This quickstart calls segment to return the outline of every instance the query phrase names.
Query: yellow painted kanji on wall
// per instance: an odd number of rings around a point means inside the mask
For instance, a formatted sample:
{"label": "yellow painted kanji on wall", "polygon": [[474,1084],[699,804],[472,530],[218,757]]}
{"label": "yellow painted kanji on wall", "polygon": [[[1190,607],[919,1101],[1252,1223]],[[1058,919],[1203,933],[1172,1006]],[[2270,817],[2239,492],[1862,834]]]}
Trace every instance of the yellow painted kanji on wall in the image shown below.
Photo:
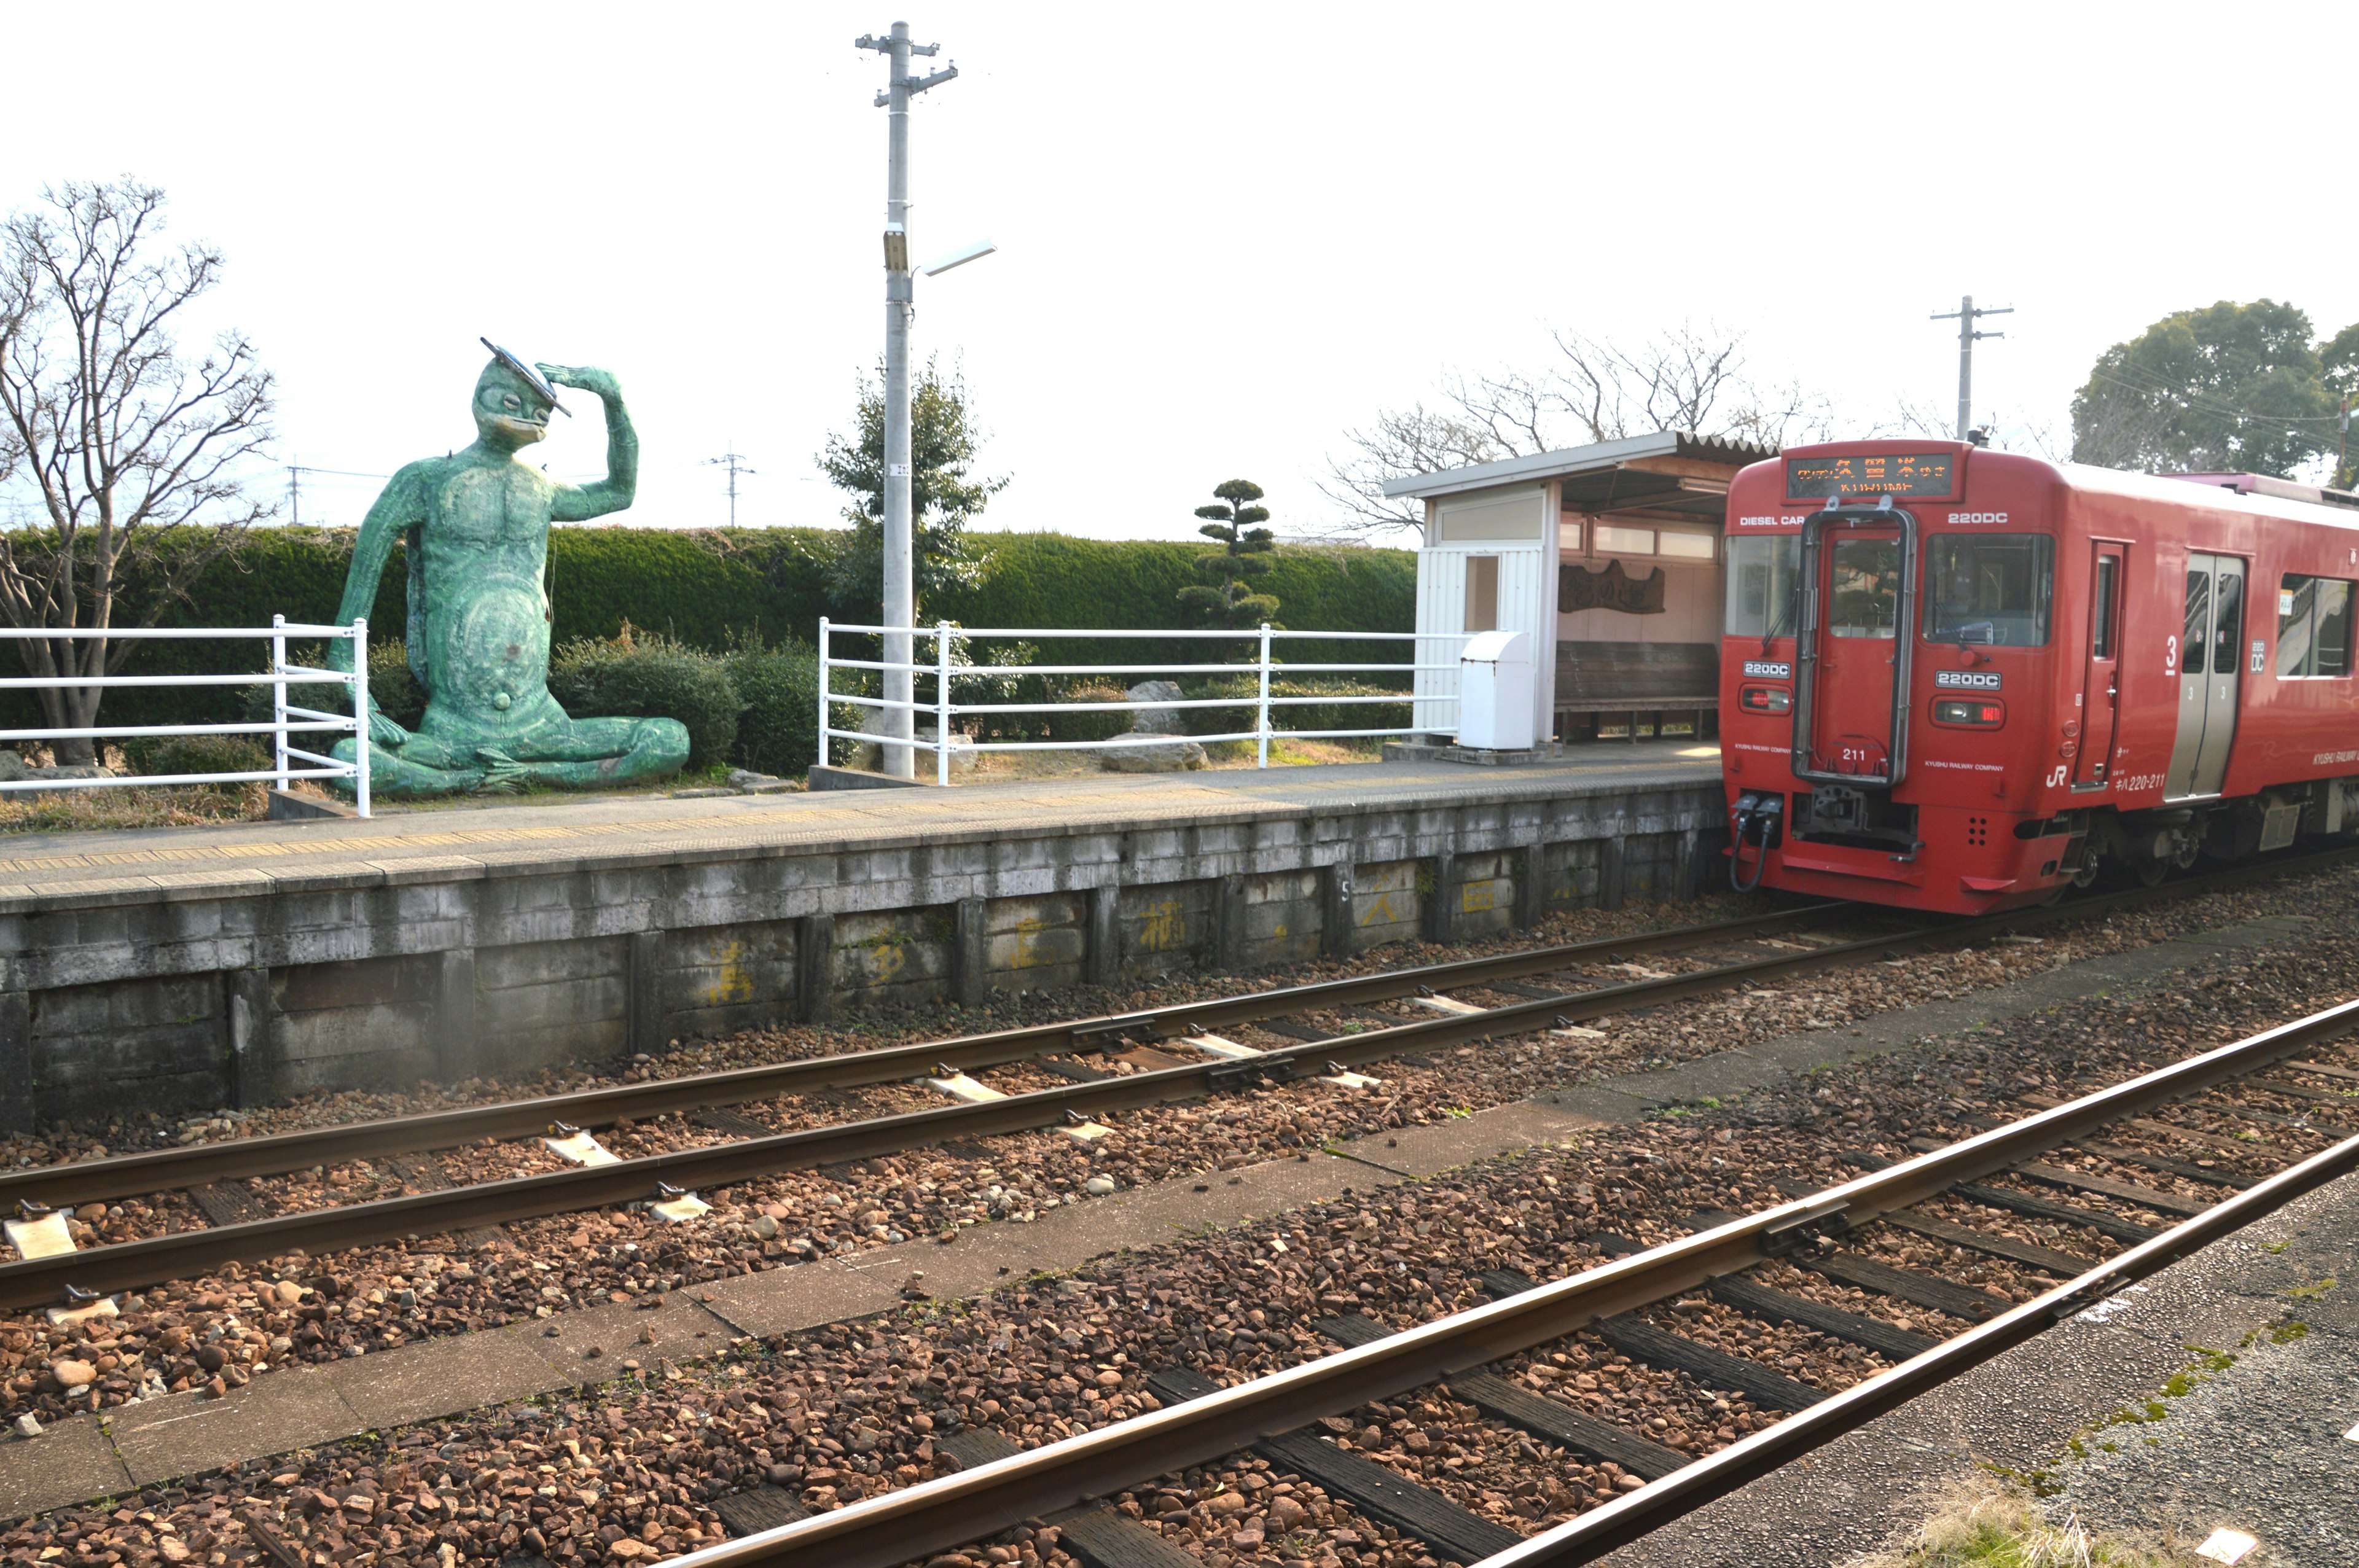
{"label": "yellow painted kanji on wall", "polygon": [[746,962],[746,950],[743,941],[731,939],[719,955],[717,974],[713,982],[705,991],[705,1005],[713,1006],[751,1001],[755,993],[754,976]]}
{"label": "yellow painted kanji on wall", "polygon": [[1183,947],[1186,943],[1186,925],[1184,906],[1177,900],[1165,900],[1148,906],[1139,925],[1138,944],[1142,950],[1149,952],[1165,952]]}

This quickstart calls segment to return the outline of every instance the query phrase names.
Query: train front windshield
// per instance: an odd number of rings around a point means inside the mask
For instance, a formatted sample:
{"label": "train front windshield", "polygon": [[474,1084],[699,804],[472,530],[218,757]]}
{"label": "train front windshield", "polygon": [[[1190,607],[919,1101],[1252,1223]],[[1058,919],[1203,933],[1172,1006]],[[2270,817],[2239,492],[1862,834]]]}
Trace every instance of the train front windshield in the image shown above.
{"label": "train front windshield", "polygon": [[2054,544],[2049,535],[1937,535],[1929,541],[1925,569],[1925,636],[1931,642],[1962,642],[2009,646],[2041,646],[2049,640],[2053,595]]}
{"label": "train front windshield", "polygon": [[1738,536],[1728,541],[1725,632],[1727,636],[1783,637],[1794,634],[1799,561],[1798,535]]}

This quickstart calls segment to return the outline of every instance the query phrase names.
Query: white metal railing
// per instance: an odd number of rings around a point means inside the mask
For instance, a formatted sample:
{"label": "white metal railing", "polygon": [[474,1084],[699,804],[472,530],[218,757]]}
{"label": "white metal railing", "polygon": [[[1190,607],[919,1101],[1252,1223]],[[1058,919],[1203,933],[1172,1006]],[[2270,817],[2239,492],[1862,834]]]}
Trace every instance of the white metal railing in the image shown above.
{"label": "white metal railing", "polygon": [[[268,630],[222,628],[0,628],[0,640],[267,640],[271,649],[269,670],[255,674],[17,676],[0,677],[0,689],[27,690],[152,687],[271,686],[274,695],[272,721],[216,724],[130,725],[0,730],[0,742],[194,734],[272,734],[275,765],[267,771],[31,780],[0,783],[0,792],[20,793],[110,786],[151,786],[270,781],[282,790],[294,778],[353,779],[359,816],[371,814],[370,759],[367,740],[367,629],[364,618],[345,626],[290,623],[281,614]],[[288,637],[351,642],[353,669],[349,673],[289,665],[287,656]],[[287,699],[290,679],[297,684],[338,684],[351,690],[353,712],[348,716],[294,705]],[[300,733],[350,734],[356,738],[354,759],[350,763],[289,744],[288,736]]]}
{"label": "white metal railing", "polygon": [[[991,751],[1107,751],[1185,740],[1200,743],[1255,741],[1259,766],[1267,768],[1272,740],[1367,738],[1420,733],[1430,725],[1309,730],[1273,729],[1270,709],[1307,705],[1457,703],[1456,696],[1418,697],[1413,692],[1271,696],[1272,675],[1370,674],[1409,676],[1430,670],[1457,670],[1457,664],[1277,663],[1271,655],[1274,642],[1464,642],[1467,635],[1428,633],[1304,632],[1277,630],[1266,623],[1252,631],[1116,629],[976,629],[942,623],[908,629],[833,622],[822,616],[818,635],[819,759],[826,762],[832,739],[935,752],[938,784],[948,784],[952,752]],[[1250,708],[1255,710],[1255,728],[1217,733],[1085,741],[985,741],[953,738],[952,722],[961,716],[1100,711],[1135,711]],[[1258,648],[1253,664],[1077,665],[957,665],[951,658],[959,640],[1086,639],[1252,641]],[[982,703],[956,701],[952,684],[960,679],[1033,676],[1196,676],[1249,674],[1257,676],[1256,696],[1155,700]],[[832,692],[832,671],[839,668],[936,676],[935,701],[901,700]],[[908,663],[836,657],[830,638],[835,633],[932,639],[936,657],[930,664]],[[875,709],[907,709],[911,715],[911,739],[838,729],[832,724],[832,702]],[[914,739],[916,717],[922,713],[936,719],[935,741]]]}

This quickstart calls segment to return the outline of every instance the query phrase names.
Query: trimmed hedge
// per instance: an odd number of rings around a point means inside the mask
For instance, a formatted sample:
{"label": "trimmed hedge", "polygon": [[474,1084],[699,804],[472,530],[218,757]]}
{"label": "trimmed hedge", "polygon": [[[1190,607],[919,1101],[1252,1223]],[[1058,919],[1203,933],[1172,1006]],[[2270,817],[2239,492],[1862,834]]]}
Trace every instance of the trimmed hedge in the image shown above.
{"label": "trimmed hedge", "polygon": [[571,717],[673,717],[687,728],[690,742],[689,769],[701,770],[729,759],[736,743],[740,715],[745,707],[724,658],[662,637],[626,633],[612,640],[578,640],[553,652],[548,688]]}
{"label": "trimmed hedge", "polygon": [[[752,707],[741,720],[740,756],[765,773],[798,772],[815,747],[816,686],[776,643],[813,638],[819,617],[871,622],[876,607],[829,605],[823,565],[841,531],[803,528],[678,531],[614,526],[553,528],[549,573],[556,644],[615,639],[625,625],[728,660],[727,675]],[[1199,542],[1092,540],[1046,533],[972,535],[988,568],[979,587],[943,595],[921,613],[973,626],[1175,629],[1190,624],[1176,590],[1192,579]],[[164,625],[267,626],[274,612],[296,622],[325,622],[336,614],[353,542],[352,530],[277,528],[257,531],[198,579],[190,600],[165,616]],[[1405,550],[1279,546],[1265,586],[1279,599],[1282,622],[1297,630],[1412,631],[1416,555]],[[124,688],[108,693],[101,723],[229,722],[249,708],[252,688]],[[1042,644],[1037,659],[1052,664],[1221,664],[1246,656],[1250,646],[1190,640],[1061,638]],[[415,707],[390,648],[407,633],[405,558],[397,546],[372,605],[372,690],[397,719]],[[260,643],[153,643],[135,650],[122,674],[172,674],[263,668],[267,655]],[[1408,663],[1410,643],[1338,642],[1279,644],[1279,656],[1297,662]],[[0,693],[0,726],[34,728],[43,721],[28,693]],[[121,603],[147,604],[154,589],[133,574],[120,587]],[[193,529],[161,537],[166,553],[201,544],[204,535]]]}

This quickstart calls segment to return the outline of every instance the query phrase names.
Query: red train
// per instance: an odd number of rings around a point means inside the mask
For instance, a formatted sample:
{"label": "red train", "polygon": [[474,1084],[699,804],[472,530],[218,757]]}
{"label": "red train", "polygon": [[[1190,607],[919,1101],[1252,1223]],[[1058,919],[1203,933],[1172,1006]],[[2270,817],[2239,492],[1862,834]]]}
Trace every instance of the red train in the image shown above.
{"label": "red train", "polygon": [[1958,443],[1873,441],[1795,449],[1742,470],[1730,489],[1721,721],[1735,882],[1946,912],[1980,913],[2039,903],[2114,870],[2151,883],[2204,856],[2232,860],[2288,846],[2299,835],[2359,833],[2359,687],[2354,674],[2354,594],[2359,577],[2359,497],[2245,475],[2146,476],[2049,462]]}

